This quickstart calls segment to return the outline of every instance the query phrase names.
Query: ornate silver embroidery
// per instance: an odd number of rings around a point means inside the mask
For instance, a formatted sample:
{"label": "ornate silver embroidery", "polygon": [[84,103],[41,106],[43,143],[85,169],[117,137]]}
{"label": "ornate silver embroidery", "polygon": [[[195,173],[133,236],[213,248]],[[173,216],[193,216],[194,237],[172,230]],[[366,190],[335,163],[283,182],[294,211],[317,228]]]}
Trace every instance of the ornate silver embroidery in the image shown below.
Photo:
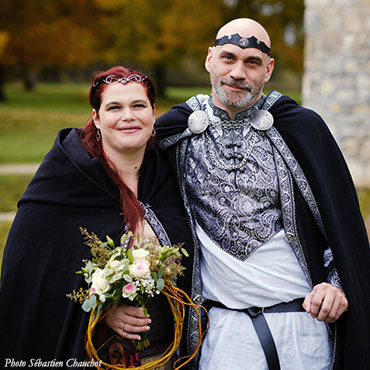
{"label": "ornate silver embroidery", "polygon": [[279,183],[281,208],[284,228],[286,238],[296,256],[308,283],[312,288],[312,282],[301,244],[297,235],[295,219],[295,208],[292,179],[289,171],[283,159],[275,147],[273,149]]}
{"label": "ornate silver embroidery", "polygon": [[340,289],[343,289],[342,283],[336,268],[334,268],[334,269],[330,271],[328,276],[327,278],[327,282],[332,285]]}
{"label": "ornate silver embroidery", "polygon": [[193,135],[193,133],[188,129],[187,129],[183,132],[184,133],[178,134],[164,138],[159,141],[158,145],[161,150],[164,150],[180,141],[181,140],[185,138]]}
{"label": "ornate silver embroidery", "polygon": [[192,138],[187,149],[186,162],[187,170],[185,176],[186,190],[196,218],[199,223],[208,233],[213,240],[226,252],[238,259],[244,260],[258,248],[272,238],[282,228],[279,200],[279,190],[271,144],[266,136],[262,134],[256,135],[256,142],[254,148],[245,164],[241,168],[224,169],[216,167],[211,159],[212,151],[218,162],[226,163],[231,166],[239,164],[243,159],[249,147],[249,143],[255,132],[248,123],[244,128],[223,129],[211,126],[202,134]]}
{"label": "ornate silver embroidery", "polygon": [[324,252],[324,266],[328,269],[329,269],[328,275],[326,281],[332,285],[338,288],[343,289],[342,283],[336,268],[332,262],[333,262],[333,256],[332,251],[330,247],[328,247]]}
{"label": "ornate silver embroidery", "polygon": [[165,245],[170,246],[171,244],[170,240],[163,226],[160,222],[155,214],[148,204],[144,204],[145,214],[145,218],[149,224],[152,228],[158,239],[162,247],[163,246]]}
{"label": "ornate silver embroidery", "polygon": [[273,91],[269,94],[268,94],[265,100],[263,105],[263,109],[267,110],[283,95],[277,91]]}
{"label": "ornate silver embroidery", "polygon": [[326,235],[321,216],[315,199],[311,189],[302,169],[279,133],[274,127],[265,132],[266,133],[285,161],[296,183],[298,188],[305,200],[318,226],[325,237]]}
{"label": "ornate silver embroidery", "polygon": [[213,163],[217,168],[230,171],[242,168],[246,164],[249,157],[254,147],[255,143],[257,139],[257,133],[253,131],[253,134],[250,140],[249,145],[243,156],[239,155],[233,157],[231,154],[225,155],[225,159],[236,159],[240,160],[238,163],[226,164],[219,158],[216,159],[216,155],[212,147],[213,147],[212,141],[208,135],[206,135],[207,139],[209,146],[208,144],[209,155]]}
{"label": "ornate silver embroidery", "polygon": [[[188,197],[185,191],[185,183],[183,180],[185,177],[185,171],[183,171],[184,165],[189,139],[185,138],[176,148],[176,165],[180,182],[180,189],[184,201],[184,205],[189,217],[190,228],[193,236],[194,248],[192,279],[192,285],[191,298],[194,299],[201,296],[202,290],[200,264],[200,249],[197,237],[195,234],[195,226],[191,208],[189,202]],[[190,318],[188,324],[187,333],[191,333],[188,335],[187,344],[189,349],[194,350],[200,339],[198,329],[198,320],[197,315],[194,309],[190,307],[189,314]]]}

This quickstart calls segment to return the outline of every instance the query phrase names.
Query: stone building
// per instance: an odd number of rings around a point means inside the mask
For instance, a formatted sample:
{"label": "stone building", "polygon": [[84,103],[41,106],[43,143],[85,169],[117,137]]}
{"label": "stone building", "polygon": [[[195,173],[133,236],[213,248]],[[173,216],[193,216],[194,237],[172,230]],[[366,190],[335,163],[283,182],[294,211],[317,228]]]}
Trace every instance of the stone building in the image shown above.
{"label": "stone building", "polygon": [[305,31],[306,35],[305,54],[305,71],[303,79],[303,105],[316,111],[323,117],[335,137],[345,156],[356,185],[360,187],[370,187],[370,0],[305,0]]}

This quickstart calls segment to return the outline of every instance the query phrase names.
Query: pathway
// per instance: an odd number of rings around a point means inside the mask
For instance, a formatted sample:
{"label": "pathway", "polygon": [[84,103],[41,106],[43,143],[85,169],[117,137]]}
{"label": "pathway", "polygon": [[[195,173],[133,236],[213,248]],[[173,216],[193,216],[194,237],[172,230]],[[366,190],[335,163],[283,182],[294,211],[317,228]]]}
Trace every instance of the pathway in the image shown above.
{"label": "pathway", "polygon": [[39,163],[33,163],[31,164],[4,164],[0,165],[0,175],[19,174],[34,174],[36,171],[39,165]]}
{"label": "pathway", "polygon": [[[39,165],[38,163],[34,163],[30,164],[4,164],[0,165],[0,175],[6,175],[15,174],[19,175],[24,174],[34,174],[36,171]],[[15,213],[16,212],[0,212],[0,222],[12,221],[14,219]]]}

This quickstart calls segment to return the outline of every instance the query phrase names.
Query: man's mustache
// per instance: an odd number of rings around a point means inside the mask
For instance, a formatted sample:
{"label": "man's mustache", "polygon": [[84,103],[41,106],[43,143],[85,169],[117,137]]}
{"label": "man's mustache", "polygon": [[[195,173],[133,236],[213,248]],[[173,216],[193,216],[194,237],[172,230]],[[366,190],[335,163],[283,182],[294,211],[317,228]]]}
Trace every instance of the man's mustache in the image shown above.
{"label": "man's mustache", "polygon": [[222,84],[226,84],[229,86],[238,88],[243,89],[249,91],[250,91],[252,90],[252,86],[248,83],[244,83],[240,81],[227,79],[220,79],[220,81]]}

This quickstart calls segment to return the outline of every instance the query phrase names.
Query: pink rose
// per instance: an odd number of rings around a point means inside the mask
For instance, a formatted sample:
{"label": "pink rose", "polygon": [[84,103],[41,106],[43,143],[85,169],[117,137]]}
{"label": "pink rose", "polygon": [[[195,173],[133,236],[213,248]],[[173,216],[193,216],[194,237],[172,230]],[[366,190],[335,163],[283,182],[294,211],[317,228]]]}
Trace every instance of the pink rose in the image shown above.
{"label": "pink rose", "polygon": [[134,277],[138,278],[143,277],[148,277],[150,274],[150,263],[146,260],[140,259],[138,259],[134,261],[132,265],[129,266],[129,270],[131,275]]}
{"label": "pink rose", "polygon": [[122,297],[125,298],[129,298],[132,300],[136,295],[136,287],[134,283],[127,283],[122,289]]}

